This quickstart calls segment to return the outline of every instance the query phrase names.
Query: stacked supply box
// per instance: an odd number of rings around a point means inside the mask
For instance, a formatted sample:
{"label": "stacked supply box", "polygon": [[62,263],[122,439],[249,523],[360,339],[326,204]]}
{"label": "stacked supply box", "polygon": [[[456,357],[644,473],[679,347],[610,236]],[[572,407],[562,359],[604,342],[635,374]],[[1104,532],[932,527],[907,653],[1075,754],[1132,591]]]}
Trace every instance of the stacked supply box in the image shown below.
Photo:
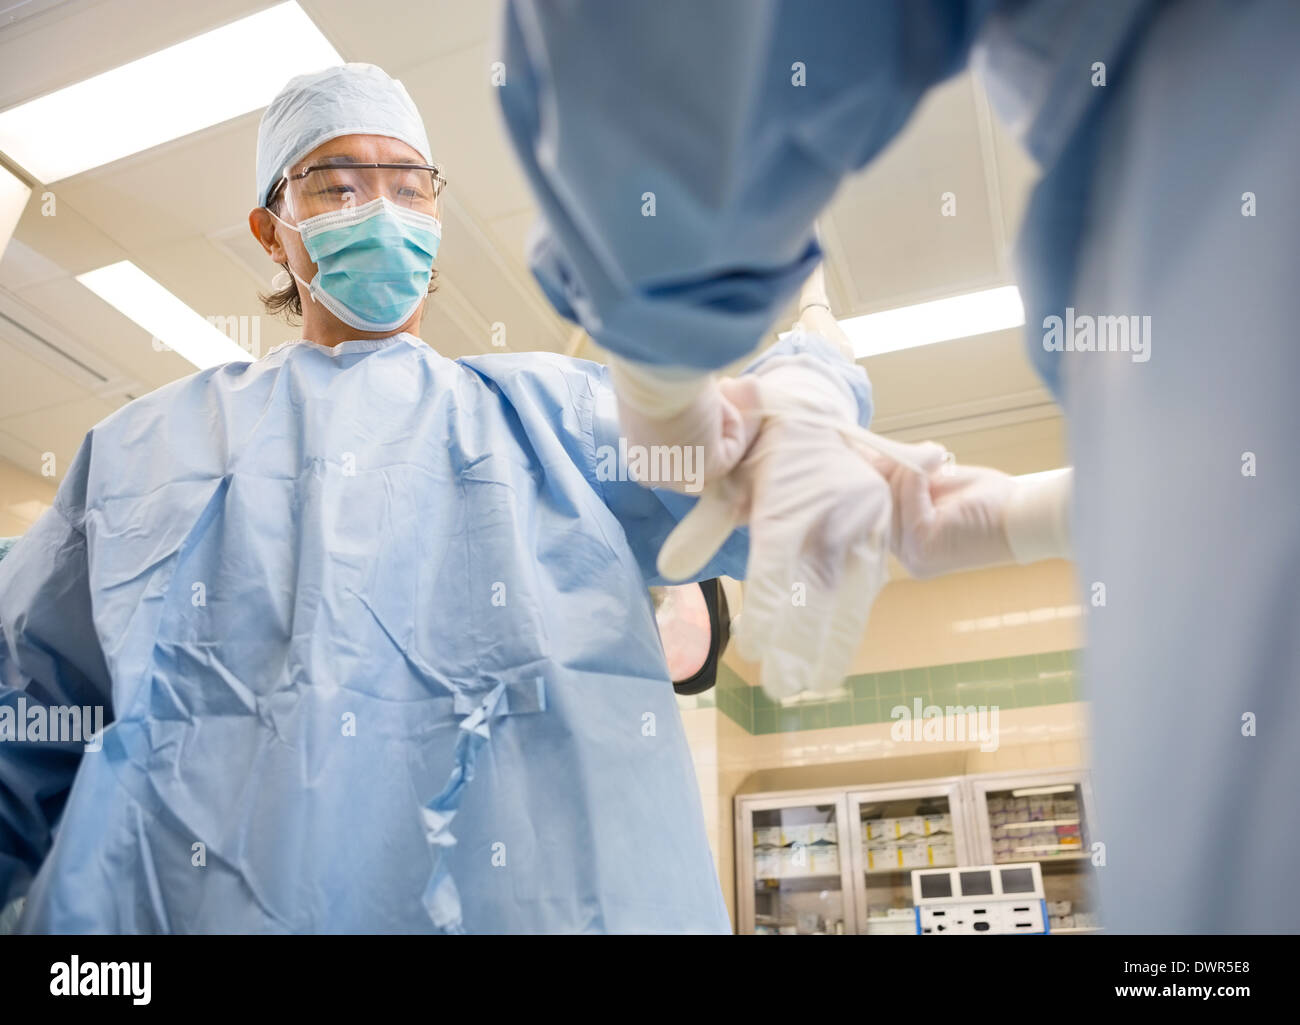
{"label": "stacked supply box", "polygon": [[862,838],[868,872],[897,871],[901,869],[923,868],[955,864],[956,856],[951,813],[937,815],[866,819],[862,823]]}
{"label": "stacked supply box", "polygon": [[1074,794],[1048,794],[1023,797],[990,795],[987,800],[990,830],[995,862],[1001,863],[1032,858],[1049,858],[1080,853],[1083,847],[1079,801]]}
{"label": "stacked supply box", "polygon": [[790,824],[754,828],[754,870],[756,879],[780,879],[839,874],[840,864],[836,823]]}

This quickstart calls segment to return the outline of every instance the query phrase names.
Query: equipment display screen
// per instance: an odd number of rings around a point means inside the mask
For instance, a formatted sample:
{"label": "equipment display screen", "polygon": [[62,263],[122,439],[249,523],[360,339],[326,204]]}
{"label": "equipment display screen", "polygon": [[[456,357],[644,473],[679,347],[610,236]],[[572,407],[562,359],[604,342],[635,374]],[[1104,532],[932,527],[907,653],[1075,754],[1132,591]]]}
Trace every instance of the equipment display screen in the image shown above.
{"label": "equipment display screen", "polygon": [[1035,888],[1032,869],[1026,868],[1019,868],[1015,869],[1006,869],[1001,872],[1002,889],[1004,893],[1017,893],[1034,892]]}
{"label": "equipment display screen", "polygon": [[993,893],[991,872],[987,871],[960,872],[962,896],[990,895]]}

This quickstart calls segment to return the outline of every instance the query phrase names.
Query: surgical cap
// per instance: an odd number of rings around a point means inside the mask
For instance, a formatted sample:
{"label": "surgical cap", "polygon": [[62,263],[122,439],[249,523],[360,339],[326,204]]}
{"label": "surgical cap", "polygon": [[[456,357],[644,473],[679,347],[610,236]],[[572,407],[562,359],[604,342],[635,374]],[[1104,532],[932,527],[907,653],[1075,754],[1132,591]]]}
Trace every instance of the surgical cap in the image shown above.
{"label": "surgical cap", "polygon": [[422,118],[403,85],[373,64],[351,63],[292,78],[266,109],[259,127],[257,155],[257,206],[262,206],[284,171],[326,141],[345,135],[359,134],[388,136],[406,143],[418,151],[428,164],[433,161]]}

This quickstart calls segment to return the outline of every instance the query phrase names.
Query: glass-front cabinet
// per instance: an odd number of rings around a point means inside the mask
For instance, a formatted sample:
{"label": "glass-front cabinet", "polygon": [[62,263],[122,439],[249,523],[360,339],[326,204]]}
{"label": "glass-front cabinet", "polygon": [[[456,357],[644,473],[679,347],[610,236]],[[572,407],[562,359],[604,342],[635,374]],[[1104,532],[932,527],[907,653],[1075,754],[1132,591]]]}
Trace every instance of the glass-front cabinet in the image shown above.
{"label": "glass-front cabinet", "polygon": [[740,932],[773,935],[841,934],[852,930],[853,905],[848,873],[849,863],[844,794],[832,792],[826,794],[766,795],[737,801],[737,848],[746,852],[738,862],[737,885],[743,896],[738,908]]}
{"label": "glass-front cabinet", "polygon": [[911,876],[913,869],[952,866],[969,863],[968,832],[964,818],[960,779],[930,781],[925,784],[851,791],[848,795],[849,817],[853,827],[850,839],[853,850],[857,931],[869,934],[915,934]]}
{"label": "glass-front cabinet", "polygon": [[1094,807],[1086,770],[961,776],[891,784],[737,796],[735,805],[738,930],[744,934],[916,934],[912,874],[915,869],[1035,861],[1041,866],[1051,933],[1099,930],[1091,849]]}
{"label": "glass-front cabinet", "polygon": [[1088,777],[1083,771],[1056,773],[1033,773],[971,777],[972,803],[981,852],[992,863],[1038,861],[1041,867],[1051,933],[1095,931],[1101,927],[1096,904],[1092,843],[1093,803]]}

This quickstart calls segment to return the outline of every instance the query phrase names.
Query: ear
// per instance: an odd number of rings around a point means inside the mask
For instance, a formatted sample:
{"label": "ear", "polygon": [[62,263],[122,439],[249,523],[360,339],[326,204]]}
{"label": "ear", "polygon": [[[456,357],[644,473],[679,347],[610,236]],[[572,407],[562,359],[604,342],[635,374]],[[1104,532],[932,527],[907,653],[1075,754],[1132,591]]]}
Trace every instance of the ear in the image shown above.
{"label": "ear", "polygon": [[276,264],[283,264],[288,259],[278,234],[280,225],[267,209],[259,207],[252,210],[249,215],[249,226],[252,233]]}

